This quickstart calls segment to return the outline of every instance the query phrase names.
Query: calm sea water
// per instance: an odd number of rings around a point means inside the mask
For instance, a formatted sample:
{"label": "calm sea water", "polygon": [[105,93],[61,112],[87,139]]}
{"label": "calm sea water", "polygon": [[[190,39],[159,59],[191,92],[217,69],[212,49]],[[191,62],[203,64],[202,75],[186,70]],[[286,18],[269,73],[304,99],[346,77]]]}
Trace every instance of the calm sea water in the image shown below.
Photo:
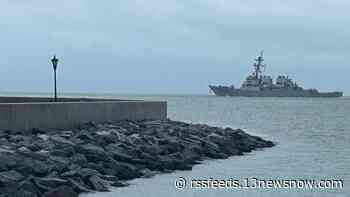
{"label": "calm sea water", "polygon": [[[171,119],[197,123],[204,123],[217,126],[241,128],[248,132],[274,141],[278,143],[276,147],[253,152],[242,156],[235,156],[225,160],[210,160],[194,167],[192,171],[179,171],[169,174],[163,174],[147,179],[138,179],[131,181],[129,187],[115,189],[110,193],[83,194],[82,197],[103,197],[126,196],[130,197],[149,196],[162,196],[173,197],[177,196],[194,197],[219,197],[245,196],[253,197],[268,196],[272,197],[289,196],[321,197],[326,196],[333,196],[346,197],[350,196],[350,98],[345,97],[336,99],[330,98],[326,99],[318,98],[239,98],[207,96],[127,96],[103,96],[106,97],[125,98],[168,101],[168,115]],[[213,178],[218,179],[236,179],[243,180],[247,178],[270,179],[313,179],[317,180],[328,179],[344,179],[344,188],[340,189],[235,189],[231,188],[223,189],[192,189],[188,187],[182,190],[175,189],[174,182],[178,177],[183,177],[188,180]]]}
{"label": "calm sea water", "polygon": [[[161,196],[174,197],[180,196],[193,197],[197,196],[206,197],[218,196],[222,197],[243,196],[251,197],[266,196],[313,196],[317,197],[328,196],[350,197],[350,98],[331,99],[313,98],[240,98],[205,96],[124,96],[124,98],[134,98],[152,100],[168,100],[168,115],[170,119],[199,123],[206,123],[212,125],[245,129],[249,133],[255,134],[279,143],[276,147],[247,154],[243,156],[235,156],[225,160],[210,160],[201,165],[195,166],[192,171],[179,171],[174,173],[158,175],[149,179],[139,179],[131,181],[131,186],[124,188],[118,188],[109,193],[101,193],[82,195],[86,197],[103,197],[126,196],[130,197],[147,196]],[[177,190],[174,185],[174,181],[179,177],[183,177],[188,180],[213,178],[218,179],[237,179],[241,180],[254,177],[260,179],[313,179],[317,180],[328,179],[344,179],[344,188],[340,189],[235,189],[231,188],[225,189],[196,189],[186,188],[182,190]]]}

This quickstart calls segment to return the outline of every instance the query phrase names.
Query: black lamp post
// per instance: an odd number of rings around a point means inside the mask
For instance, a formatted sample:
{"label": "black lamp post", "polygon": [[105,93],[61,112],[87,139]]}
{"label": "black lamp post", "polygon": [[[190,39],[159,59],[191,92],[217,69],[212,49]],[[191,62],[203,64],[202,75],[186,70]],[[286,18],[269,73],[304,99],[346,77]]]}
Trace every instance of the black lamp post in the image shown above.
{"label": "black lamp post", "polygon": [[56,58],[56,54],[51,60],[53,66],[54,72],[54,99],[55,103],[57,100],[57,93],[56,78],[56,70],[58,65],[58,61],[60,61]]}

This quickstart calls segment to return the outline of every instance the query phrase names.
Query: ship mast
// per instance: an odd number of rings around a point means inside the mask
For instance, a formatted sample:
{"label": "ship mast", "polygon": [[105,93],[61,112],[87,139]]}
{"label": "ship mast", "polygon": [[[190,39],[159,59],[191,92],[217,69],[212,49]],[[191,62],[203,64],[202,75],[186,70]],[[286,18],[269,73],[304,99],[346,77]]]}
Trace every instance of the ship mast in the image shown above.
{"label": "ship mast", "polygon": [[260,54],[256,60],[255,58],[256,63],[254,63],[254,71],[255,69],[254,74],[256,79],[260,79],[260,73],[262,73],[262,68],[266,66],[261,63],[264,61],[263,56],[263,52],[265,51],[261,51]]}

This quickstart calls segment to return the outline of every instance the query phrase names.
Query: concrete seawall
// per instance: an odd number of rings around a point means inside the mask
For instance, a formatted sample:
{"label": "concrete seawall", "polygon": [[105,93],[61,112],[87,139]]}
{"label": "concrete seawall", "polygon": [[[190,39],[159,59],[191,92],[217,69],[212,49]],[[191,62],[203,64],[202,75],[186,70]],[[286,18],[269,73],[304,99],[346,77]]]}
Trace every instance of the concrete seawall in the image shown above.
{"label": "concrete seawall", "polygon": [[15,98],[0,98],[0,130],[26,130],[34,128],[55,129],[70,128],[86,122],[93,121],[98,123],[103,122],[110,122],[124,120],[163,120],[167,118],[167,103],[158,101],[136,101],[114,100],[67,98],[59,101],[62,102],[42,102],[45,101],[50,101],[50,98]]}

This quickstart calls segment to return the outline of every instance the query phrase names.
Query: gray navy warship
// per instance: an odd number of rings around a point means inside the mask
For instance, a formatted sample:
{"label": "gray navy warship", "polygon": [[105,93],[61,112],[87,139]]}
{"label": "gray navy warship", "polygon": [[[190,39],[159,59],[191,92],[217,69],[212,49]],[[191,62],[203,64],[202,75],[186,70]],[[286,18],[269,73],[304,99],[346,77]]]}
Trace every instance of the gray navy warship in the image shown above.
{"label": "gray navy warship", "polygon": [[344,93],[340,92],[320,92],[316,89],[305,89],[301,87],[290,78],[287,76],[282,75],[278,76],[275,84],[271,76],[264,75],[262,70],[266,68],[266,65],[262,64],[264,60],[262,51],[259,56],[255,59],[254,68],[254,72],[246,78],[240,88],[236,88],[232,85],[233,86],[219,86],[209,85],[210,90],[217,96],[232,96],[255,97],[342,97]]}

